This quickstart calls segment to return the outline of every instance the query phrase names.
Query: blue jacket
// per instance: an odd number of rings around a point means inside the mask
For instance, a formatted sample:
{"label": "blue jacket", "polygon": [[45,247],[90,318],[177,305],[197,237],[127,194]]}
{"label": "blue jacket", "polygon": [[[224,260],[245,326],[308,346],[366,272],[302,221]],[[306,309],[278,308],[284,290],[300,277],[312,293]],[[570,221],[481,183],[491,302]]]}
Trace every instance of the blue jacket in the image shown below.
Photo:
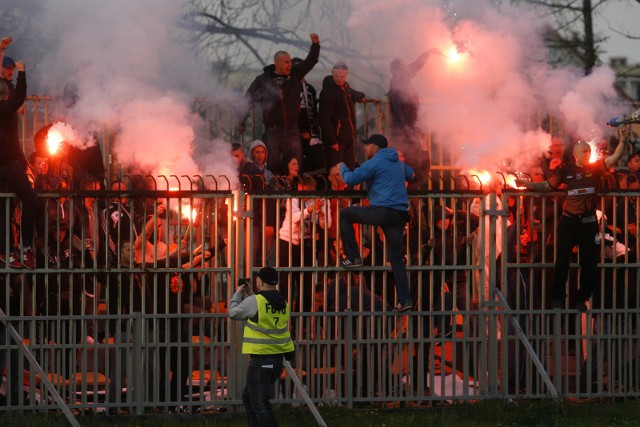
{"label": "blue jacket", "polygon": [[413,169],[399,160],[398,154],[395,148],[382,148],[375,155],[353,171],[350,171],[346,165],[341,164],[340,171],[344,182],[348,185],[355,185],[365,182],[368,196],[371,206],[386,207],[403,211],[408,211],[408,196],[405,181],[411,181],[415,178]]}

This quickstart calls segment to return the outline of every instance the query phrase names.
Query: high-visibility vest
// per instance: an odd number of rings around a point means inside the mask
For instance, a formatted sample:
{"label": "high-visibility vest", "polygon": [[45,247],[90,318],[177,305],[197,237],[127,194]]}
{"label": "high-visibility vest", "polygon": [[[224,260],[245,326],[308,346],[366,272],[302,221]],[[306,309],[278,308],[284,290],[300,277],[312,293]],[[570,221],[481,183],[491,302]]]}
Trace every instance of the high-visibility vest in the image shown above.
{"label": "high-visibility vest", "polygon": [[283,309],[275,309],[264,296],[257,294],[256,298],[258,309],[258,323],[248,320],[244,328],[242,351],[243,354],[281,354],[290,352],[294,350],[294,346],[291,339],[288,325],[290,316],[290,310],[287,303]]}

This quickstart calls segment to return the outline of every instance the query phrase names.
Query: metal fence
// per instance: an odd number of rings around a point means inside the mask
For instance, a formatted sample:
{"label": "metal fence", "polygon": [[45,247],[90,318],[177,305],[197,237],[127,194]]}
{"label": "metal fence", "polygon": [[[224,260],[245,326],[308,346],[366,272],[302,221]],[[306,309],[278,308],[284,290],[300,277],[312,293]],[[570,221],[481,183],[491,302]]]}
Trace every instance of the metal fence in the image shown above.
{"label": "metal fence", "polygon": [[[640,193],[633,191],[608,192],[600,198],[609,222],[602,224],[600,285],[586,314],[572,309],[579,273],[574,262],[568,284],[566,309],[547,310],[555,253],[555,230],[559,215],[559,194],[541,195],[506,191],[499,195],[467,190],[443,192],[411,192],[411,222],[407,225],[405,253],[416,310],[400,315],[392,311],[395,301],[393,277],[386,261],[384,239],[373,227],[358,227],[357,234],[366,266],[355,272],[340,270],[339,208],[363,201],[359,191],[236,191],[196,190],[164,191],[152,190],[51,192],[40,193],[36,270],[0,268],[4,316],[21,338],[0,346],[8,357],[2,392],[18,400],[1,410],[42,411],[61,407],[48,391],[51,385],[70,408],[85,411],[126,411],[137,414],[154,411],[240,410],[246,360],[240,353],[242,325],[227,318],[225,308],[239,277],[251,277],[263,265],[274,265],[281,273],[280,287],[293,309],[291,328],[297,351],[293,364],[312,399],[319,404],[393,404],[497,398],[590,397],[637,397],[640,375],[637,368],[638,340],[638,243],[633,225],[640,219],[635,209]],[[293,199],[304,205],[306,199],[321,199],[332,223],[311,222],[296,245],[278,237],[280,229],[294,226],[287,212]],[[274,391],[275,402],[303,404],[299,392],[284,374]],[[12,194],[0,194],[1,208],[10,215]],[[440,233],[435,224],[439,218],[451,219],[451,229]],[[204,261],[198,257],[208,250],[212,257]],[[24,355],[32,354],[42,371]]]}

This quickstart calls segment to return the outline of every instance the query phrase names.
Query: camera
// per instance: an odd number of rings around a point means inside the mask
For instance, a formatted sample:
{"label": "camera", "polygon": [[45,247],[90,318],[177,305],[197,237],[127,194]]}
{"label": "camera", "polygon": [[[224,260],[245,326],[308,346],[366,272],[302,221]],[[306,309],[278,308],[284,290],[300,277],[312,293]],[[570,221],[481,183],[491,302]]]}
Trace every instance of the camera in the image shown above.
{"label": "camera", "polygon": [[249,278],[239,278],[238,281],[238,287],[240,287],[244,285],[247,285],[249,288],[251,285],[251,283]]}

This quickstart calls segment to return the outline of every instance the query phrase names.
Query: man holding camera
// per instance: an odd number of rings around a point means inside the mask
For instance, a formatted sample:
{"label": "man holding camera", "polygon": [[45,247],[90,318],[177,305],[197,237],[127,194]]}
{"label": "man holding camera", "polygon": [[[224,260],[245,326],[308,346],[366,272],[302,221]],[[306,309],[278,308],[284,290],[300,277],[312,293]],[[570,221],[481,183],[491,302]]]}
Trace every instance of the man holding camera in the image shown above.
{"label": "man holding camera", "polygon": [[242,353],[251,355],[247,374],[247,379],[242,397],[248,416],[249,426],[277,426],[278,424],[269,401],[269,388],[280,376],[283,369],[283,357],[287,360],[292,360],[294,355],[294,347],[289,330],[290,309],[286,301],[277,289],[279,274],[273,267],[264,267],[258,273],[256,281],[257,294],[254,294],[249,279],[240,279],[238,288],[229,304],[229,317],[235,320],[246,320],[243,336]]}

